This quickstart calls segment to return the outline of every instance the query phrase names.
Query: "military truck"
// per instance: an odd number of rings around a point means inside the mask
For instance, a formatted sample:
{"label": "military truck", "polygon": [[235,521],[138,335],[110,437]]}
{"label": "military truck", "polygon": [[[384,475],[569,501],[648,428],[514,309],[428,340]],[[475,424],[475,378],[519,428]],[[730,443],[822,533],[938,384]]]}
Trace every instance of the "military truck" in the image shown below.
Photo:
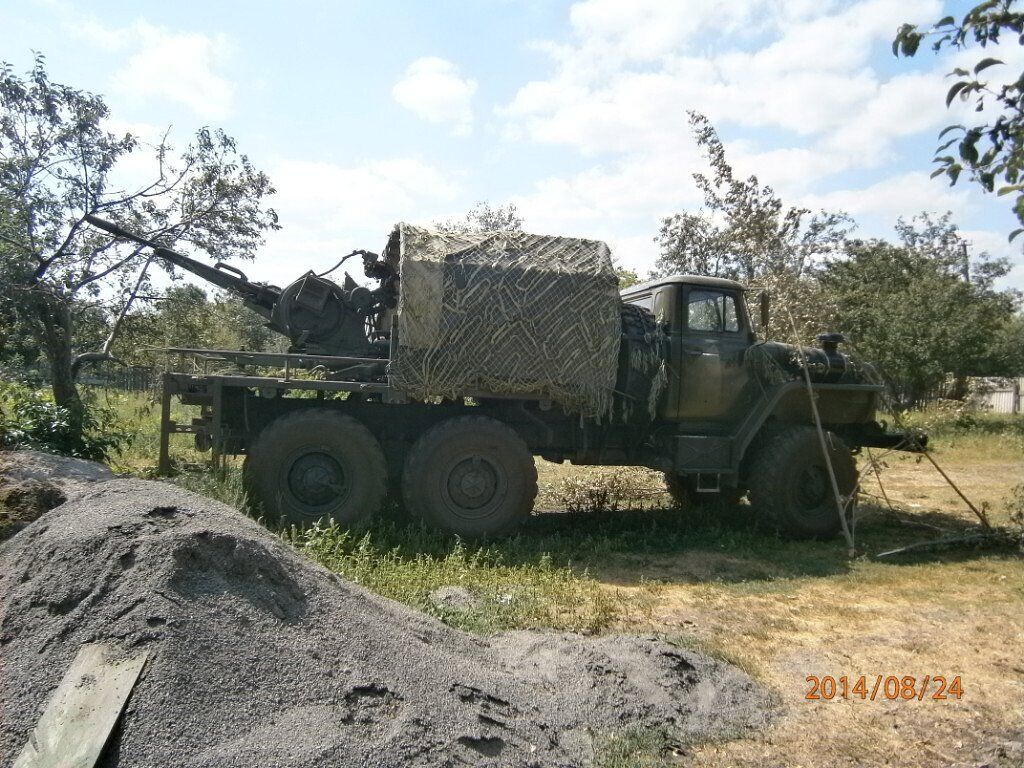
{"label": "military truck", "polygon": [[[237,293],[292,344],[281,354],[180,348],[170,352],[234,369],[211,372],[177,370],[163,374],[160,469],[169,470],[169,435],[185,432],[217,456],[243,455],[247,489],[268,513],[300,526],[328,519],[347,524],[377,512],[389,494],[400,496],[406,510],[442,530],[471,538],[509,533],[531,514],[537,492],[535,457],[580,465],[641,466],[663,472],[668,489],[678,504],[736,503],[747,495],[753,514],[793,537],[831,537],[842,527],[831,475],[850,510],[858,479],[854,454],[865,446],[919,451],[924,439],[889,432],[875,416],[883,388],[870,368],[840,351],[841,334],[820,335],[821,348],[803,348],[758,339],[744,286],[731,280],[691,275],[665,277],[618,292],[606,246],[596,242],[495,232],[461,239],[400,225],[392,234],[382,255],[356,250],[376,288],[365,288],[346,274],[342,285],[310,272],[285,289],[251,282],[234,267],[209,266],[92,216],[93,225],[155,249],[156,255]],[[172,398],[201,409],[191,425],[170,419]],[[769,301],[765,294],[756,302],[761,329],[768,325]]]}

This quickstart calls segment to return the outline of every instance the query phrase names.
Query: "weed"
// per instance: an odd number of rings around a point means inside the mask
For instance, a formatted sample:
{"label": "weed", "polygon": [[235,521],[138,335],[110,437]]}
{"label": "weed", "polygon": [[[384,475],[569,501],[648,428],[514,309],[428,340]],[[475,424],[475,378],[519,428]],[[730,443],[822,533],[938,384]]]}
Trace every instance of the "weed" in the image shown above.
{"label": "weed", "polygon": [[243,511],[249,511],[240,468],[232,464],[212,469],[200,466],[193,466],[180,469],[170,480],[177,485],[234,507]]}
{"label": "weed", "polygon": [[606,734],[597,739],[594,758],[592,764],[596,768],[668,768],[679,763],[674,759],[675,745],[665,730],[637,730],[633,729],[615,734]]}

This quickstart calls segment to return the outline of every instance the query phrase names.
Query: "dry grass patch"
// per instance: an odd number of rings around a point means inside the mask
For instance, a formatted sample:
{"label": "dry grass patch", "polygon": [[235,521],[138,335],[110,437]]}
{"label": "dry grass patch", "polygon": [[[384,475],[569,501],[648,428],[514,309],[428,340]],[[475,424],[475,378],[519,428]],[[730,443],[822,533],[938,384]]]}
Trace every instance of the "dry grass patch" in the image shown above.
{"label": "dry grass patch", "polygon": [[[701,541],[697,549],[644,560],[601,579],[623,604],[643,606],[625,612],[619,626],[679,634],[685,642],[739,664],[777,692],[783,714],[774,726],[754,737],[691,747],[686,763],[698,766],[925,766],[1020,766],[1024,753],[1020,744],[1024,723],[1024,563],[1017,552],[961,548],[884,562],[862,557],[831,573],[799,575],[792,564],[801,547],[781,549],[770,563],[758,552],[708,550]],[[941,536],[934,526],[957,531],[974,524],[974,517],[929,465],[918,466],[912,456],[892,459],[883,479],[893,502],[903,510],[896,517],[883,508],[871,507],[859,526],[864,547],[876,552],[892,543]],[[1024,477],[1024,451],[1012,442],[979,452],[968,440],[939,441],[936,456],[975,503],[988,502],[994,523],[1007,523],[1012,487]],[[886,701],[807,701],[808,676],[895,676],[960,675],[964,691],[962,700]],[[645,583],[636,583],[638,569]]]}

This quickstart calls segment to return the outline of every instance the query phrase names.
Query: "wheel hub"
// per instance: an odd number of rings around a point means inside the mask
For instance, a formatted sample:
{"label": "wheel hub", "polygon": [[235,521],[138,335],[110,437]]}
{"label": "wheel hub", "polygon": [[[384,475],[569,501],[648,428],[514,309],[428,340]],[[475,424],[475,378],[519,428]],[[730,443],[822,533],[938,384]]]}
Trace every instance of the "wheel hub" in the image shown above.
{"label": "wheel hub", "polygon": [[821,466],[806,467],[799,475],[797,487],[797,499],[800,506],[805,509],[815,509],[825,502],[829,488],[829,483],[825,471]]}
{"label": "wheel hub", "polygon": [[490,463],[479,457],[472,457],[461,461],[453,467],[449,475],[447,486],[449,496],[457,505],[465,509],[479,509],[487,504],[493,499],[499,484],[498,474]]}
{"label": "wheel hub", "polygon": [[315,507],[324,506],[333,502],[346,493],[347,487],[344,471],[336,459],[323,452],[306,453],[293,462],[287,477],[288,487],[293,496],[303,504]]}

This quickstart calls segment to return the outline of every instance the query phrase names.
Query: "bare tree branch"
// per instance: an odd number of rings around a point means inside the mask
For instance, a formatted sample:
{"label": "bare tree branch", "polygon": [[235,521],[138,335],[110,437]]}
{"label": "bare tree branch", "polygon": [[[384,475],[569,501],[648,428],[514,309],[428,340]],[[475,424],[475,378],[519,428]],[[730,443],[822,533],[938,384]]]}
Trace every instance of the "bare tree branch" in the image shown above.
{"label": "bare tree branch", "polygon": [[94,362],[112,361],[123,365],[123,362],[114,357],[111,351],[122,325],[144,282],[149,267],[154,257],[150,256],[142,267],[134,286],[112,325],[109,333],[101,348],[98,352],[82,353],[76,356],[72,364],[72,376],[76,378],[83,364]]}
{"label": "bare tree branch", "polygon": [[[73,287],[74,292],[89,284],[103,278],[127,264],[133,259],[140,254],[144,246],[139,245],[128,256],[115,262],[107,268],[97,273],[89,275],[78,282]],[[115,241],[112,241],[107,247],[114,245]]]}

